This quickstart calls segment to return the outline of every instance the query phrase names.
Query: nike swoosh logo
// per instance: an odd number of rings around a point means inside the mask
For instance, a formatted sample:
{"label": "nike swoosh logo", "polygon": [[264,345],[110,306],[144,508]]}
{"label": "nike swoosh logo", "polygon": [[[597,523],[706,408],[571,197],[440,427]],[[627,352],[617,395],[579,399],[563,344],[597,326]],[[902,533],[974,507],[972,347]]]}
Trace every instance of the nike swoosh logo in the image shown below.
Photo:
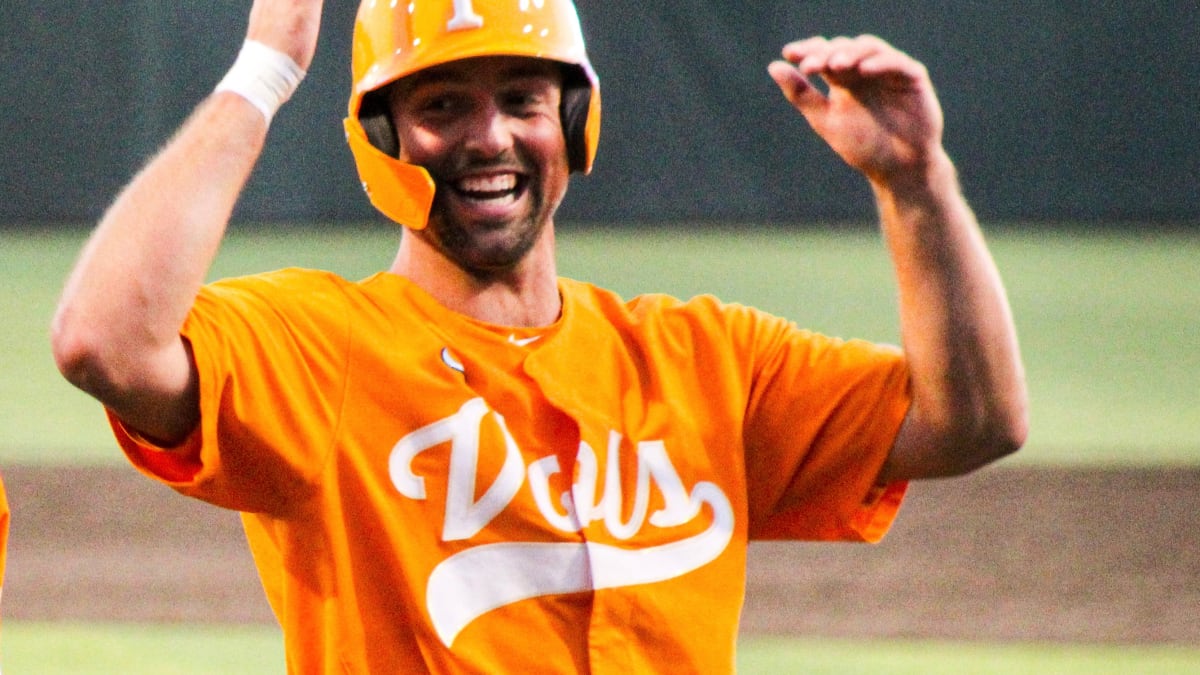
{"label": "nike swoosh logo", "polygon": [[597,543],[546,543],[518,542],[484,545],[465,550],[446,559],[434,569],[427,583],[426,601],[434,627],[443,644],[450,647],[460,632],[473,621],[490,611],[519,601],[543,596],[622,587],[658,582],[678,577],[704,566],[719,556],[729,544],[734,527],[733,511],[727,496],[714,483],[700,482],[692,489],[691,500],[698,507],[706,502],[713,511],[713,522],[705,531],[683,540],[648,548],[628,549]]}
{"label": "nike swoosh logo", "polygon": [[515,334],[510,334],[507,340],[511,343],[520,346],[526,346],[538,340],[542,336],[533,336],[528,338],[520,339],[516,338]]}

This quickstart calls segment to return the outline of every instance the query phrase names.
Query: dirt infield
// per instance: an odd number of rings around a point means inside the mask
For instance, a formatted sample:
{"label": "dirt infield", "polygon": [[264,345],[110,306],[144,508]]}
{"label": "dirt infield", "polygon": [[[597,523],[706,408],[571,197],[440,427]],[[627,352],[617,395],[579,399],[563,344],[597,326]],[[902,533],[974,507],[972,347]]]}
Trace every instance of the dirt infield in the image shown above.
{"label": "dirt infield", "polygon": [[[744,632],[853,637],[907,637],[1200,644],[1200,541],[1200,468],[1141,470],[1057,470],[995,467],[958,480],[915,484],[893,533],[879,546],[812,544],[757,544],[752,547]],[[13,512],[3,616],[19,620],[272,621],[234,514],[185,499],[121,466],[96,469],[6,467],[3,474]]]}

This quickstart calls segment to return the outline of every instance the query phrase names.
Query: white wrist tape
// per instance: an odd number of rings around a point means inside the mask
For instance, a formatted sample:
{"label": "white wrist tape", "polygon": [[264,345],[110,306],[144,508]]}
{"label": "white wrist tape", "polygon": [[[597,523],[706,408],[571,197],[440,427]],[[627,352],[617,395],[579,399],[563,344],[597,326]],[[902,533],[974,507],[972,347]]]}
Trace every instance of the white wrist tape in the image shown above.
{"label": "white wrist tape", "polygon": [[306,74],[289,56],[262,43],[252,40],[246,40],[231,68],[215,88],[214,92],[229,91],[240,95],[260,110],[268,124],[281,105],[288,100]]}

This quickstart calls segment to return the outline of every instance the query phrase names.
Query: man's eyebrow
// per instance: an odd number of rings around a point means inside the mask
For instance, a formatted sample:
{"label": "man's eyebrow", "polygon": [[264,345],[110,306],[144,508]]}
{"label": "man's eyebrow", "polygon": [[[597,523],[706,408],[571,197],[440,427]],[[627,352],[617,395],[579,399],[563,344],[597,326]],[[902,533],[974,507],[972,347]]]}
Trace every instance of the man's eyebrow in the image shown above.
{"label": "man's eyebrow", "polygon": [[[395,93],[408,93],[420,87],[432,85],[468,83],[474,81],[475,77],[460,69],[454,68],[435,68],[416,72],[395,82]],[[548,79],[558,82],[561,78],[561,70],[542,63],[531,62],[505,65],[500,72],[504,78],[521,80],[534,79]]]}
{"label": "man's eyebrow", "polygon": [[468,82],[471,78],[458,71],[433,69],[420,71],[405,77],[397,81],[394,86],[395,93],[407,93],[423,86],[439,84]]}
{"label": "man's eyebrow", "polygon": [[506,77],[517,79],[547,79],[558,80],[561,76],[561,69],[557,68],[541,63],[523,63],[506,67],[503,73]]}

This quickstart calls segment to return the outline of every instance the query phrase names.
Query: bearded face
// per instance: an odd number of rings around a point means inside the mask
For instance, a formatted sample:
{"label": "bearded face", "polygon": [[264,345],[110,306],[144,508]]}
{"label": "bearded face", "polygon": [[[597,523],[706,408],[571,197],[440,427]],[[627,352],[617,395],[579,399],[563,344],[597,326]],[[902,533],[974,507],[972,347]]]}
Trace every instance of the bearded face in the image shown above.
{"label": "bearded face", "polygon": [[400,141],[400,160],[423,166],[436,182],[436,192],[427,228],[414,233],[425,238],[461,267],[479,277],[509,270],[523,259],[549,224],[566,191],[569,172],[566,145],[560,117],[561,68],[543,60],[519,57],[483,57],[453,62],[425,70],[398,82],[391,93],[391,107]]}

